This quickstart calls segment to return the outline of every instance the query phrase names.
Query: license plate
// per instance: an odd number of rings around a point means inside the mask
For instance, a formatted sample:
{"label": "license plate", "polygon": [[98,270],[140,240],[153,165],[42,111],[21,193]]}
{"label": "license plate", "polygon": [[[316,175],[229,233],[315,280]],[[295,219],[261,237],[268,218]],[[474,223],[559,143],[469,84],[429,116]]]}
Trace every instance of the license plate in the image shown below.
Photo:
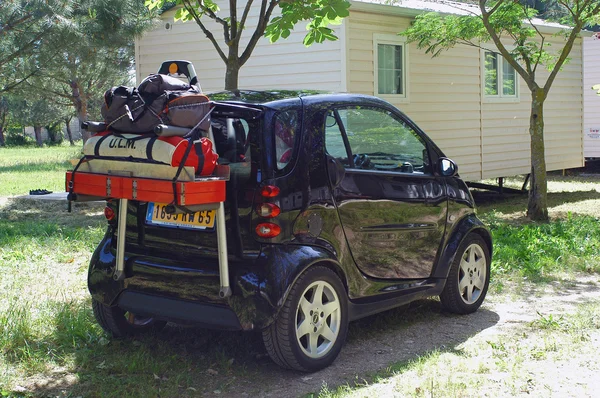
{"label": "license plate", "polygon": [[153,203],[149,203],[146,218],[146,223],[148,224],[168,226],[189,229],[212,230],[214,227],[216,212],[215,210],[200,211],[192,214],[168,214],[166,211],[166,204]]}

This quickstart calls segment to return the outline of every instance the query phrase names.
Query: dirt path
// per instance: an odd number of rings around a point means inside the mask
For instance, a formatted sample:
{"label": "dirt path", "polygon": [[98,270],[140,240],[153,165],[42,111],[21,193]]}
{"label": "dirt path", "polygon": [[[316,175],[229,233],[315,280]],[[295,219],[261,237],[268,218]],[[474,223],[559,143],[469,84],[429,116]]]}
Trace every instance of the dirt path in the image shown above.
{"label": "dirt path", "polygon": [[[369,375],[382,370],[393,363],[410,360],[438,350],[452,350],[466,342],[473,344],[507,338],[523,337],[522,344],[527,344],[527,330],[529,325],[543,314],[552,314],[555,320],[562,314],[573,313],[580,304],[600,301],[600,277],[578,279],[575,283],[553,283],[541,289],[532,286],[525,288],[520,295],[521,299],[511,300],[505,295],[493,297],[477,313],[466,316],[447,315],[439,311],[439,304],[433,301],[418,302],[417,307],[409,309],[406,314],[408,318],[420,318],[409,325],[390,326],[379,331],[369,338],[351,338],[334,364],[325,370],[312,374],[300,374],[283,371],[262,361],[260,365],[260,382],[255,378],[238,377],[225,391],[206,391],[207,395],[285,397],[300,396],[314,392],[319,392],[325,383],[331,388],[348,383],[353,385]],[[595,333],[589,341],[590,349],[588,354],[570,355],[562,360],[538,360],[532,365],[526,387],[519,387],[521,393],[531,396],[595,396],[600,389],[599,367],[596,355],[599,345],[600,334]],[[383,314],[351,325],[351,335],[359,335],[362,328],[368,327],[370,323],[381,323],[388,316],[394,316],[398,314]],[[510,389],[499,388],[480,395],[491,396],[503,396],[512,395]],[[500,387],[506,375],[492,373],[488,377]],[[383,396],[380,391],[373,394]]]}

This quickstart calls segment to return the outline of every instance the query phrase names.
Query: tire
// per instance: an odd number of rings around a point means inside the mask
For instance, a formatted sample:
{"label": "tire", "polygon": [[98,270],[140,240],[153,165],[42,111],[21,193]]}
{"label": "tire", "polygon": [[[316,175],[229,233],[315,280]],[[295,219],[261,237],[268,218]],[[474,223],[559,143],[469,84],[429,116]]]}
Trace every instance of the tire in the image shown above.
{"label": "tire", "polygon": [[339,277],[330,269],[320,266],[314,266],[301,275],[293,286],[275,321],[267,328],[263,330],[263,340],[267,351],[272,360],[280,366],[285,368],[307,372],[313,372],[329,366],[337,357],[345,341],[348,328],[348,304],[346,291]]}
{"label": "tire", "polygon": [[108,333],[112,336],[118,338],[132,336],[160,331],[165,326],[167,322],[154,319],[155,318],[137,316],[126,311],[118,307],[112,307],[106,306],[96,300],[92,299],[92,307],[94,316],[99,325]]}
{"label": "tire", "polygon": [[486,296],[489,284],[490,274],[490,256],[489,249],[485,241],[477,234],[471,232],[463,241],[458,248],[457,253],[452,263],[444,289],[439,297],[443,308],[451,312],[459,314],[467,314],[475,312],[482,304]]}

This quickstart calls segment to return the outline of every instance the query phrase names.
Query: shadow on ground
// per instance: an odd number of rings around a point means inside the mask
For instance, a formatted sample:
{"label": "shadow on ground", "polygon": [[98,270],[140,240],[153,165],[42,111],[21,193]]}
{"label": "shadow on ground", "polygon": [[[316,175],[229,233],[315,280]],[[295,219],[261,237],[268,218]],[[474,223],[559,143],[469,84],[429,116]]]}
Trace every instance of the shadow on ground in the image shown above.
{"label": "shadow on ground", "polygon": [[[92,316],[86,305],[73,305],[71,315],[63,313],[55,326],[63,331],[33,344],[42,352],[53,352],[60,358],[74,357],[75,364],[71,370],[64,368],[24,381],[19,388],[26,388],[21,394],[39,396],[172,396],[255,396],[292,397],[318,392],[325,383],[331,388],[343,384],[365,379],[394,363],[411,360],[437,350],[451,350],[474,335],[496,324],[500,318],[494,312],[484,309],[468,316],[456,316],[442,312],[438,300],[424,300],[413,303],[410,307],[390,311],[363,319],[350,325],[348,341],[335,363],[327,369],[311,374],[283,370],[272,363],[264,350],[260,333],[222,332],[170,325],[157,335],[137,340],[108,340],[93,322]],[[89,332],[80,327],[82,317],[87,319]],[[65,333],[69,328],[73,329],[71,341]],[[69,319],[78,320],[74,325],[69,325]]]}

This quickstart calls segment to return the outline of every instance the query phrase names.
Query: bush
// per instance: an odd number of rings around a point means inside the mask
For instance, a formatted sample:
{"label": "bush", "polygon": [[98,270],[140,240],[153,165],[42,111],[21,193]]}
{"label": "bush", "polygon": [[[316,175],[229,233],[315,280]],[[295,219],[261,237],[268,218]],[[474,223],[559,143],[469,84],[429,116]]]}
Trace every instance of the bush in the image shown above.
{"label": "bush", "polygon": [[19,127],[10,127],[5,133],[5,141],[6,147],[27,146],[34,146],[36,141],[29,137],[24,135],[22,129]]}

